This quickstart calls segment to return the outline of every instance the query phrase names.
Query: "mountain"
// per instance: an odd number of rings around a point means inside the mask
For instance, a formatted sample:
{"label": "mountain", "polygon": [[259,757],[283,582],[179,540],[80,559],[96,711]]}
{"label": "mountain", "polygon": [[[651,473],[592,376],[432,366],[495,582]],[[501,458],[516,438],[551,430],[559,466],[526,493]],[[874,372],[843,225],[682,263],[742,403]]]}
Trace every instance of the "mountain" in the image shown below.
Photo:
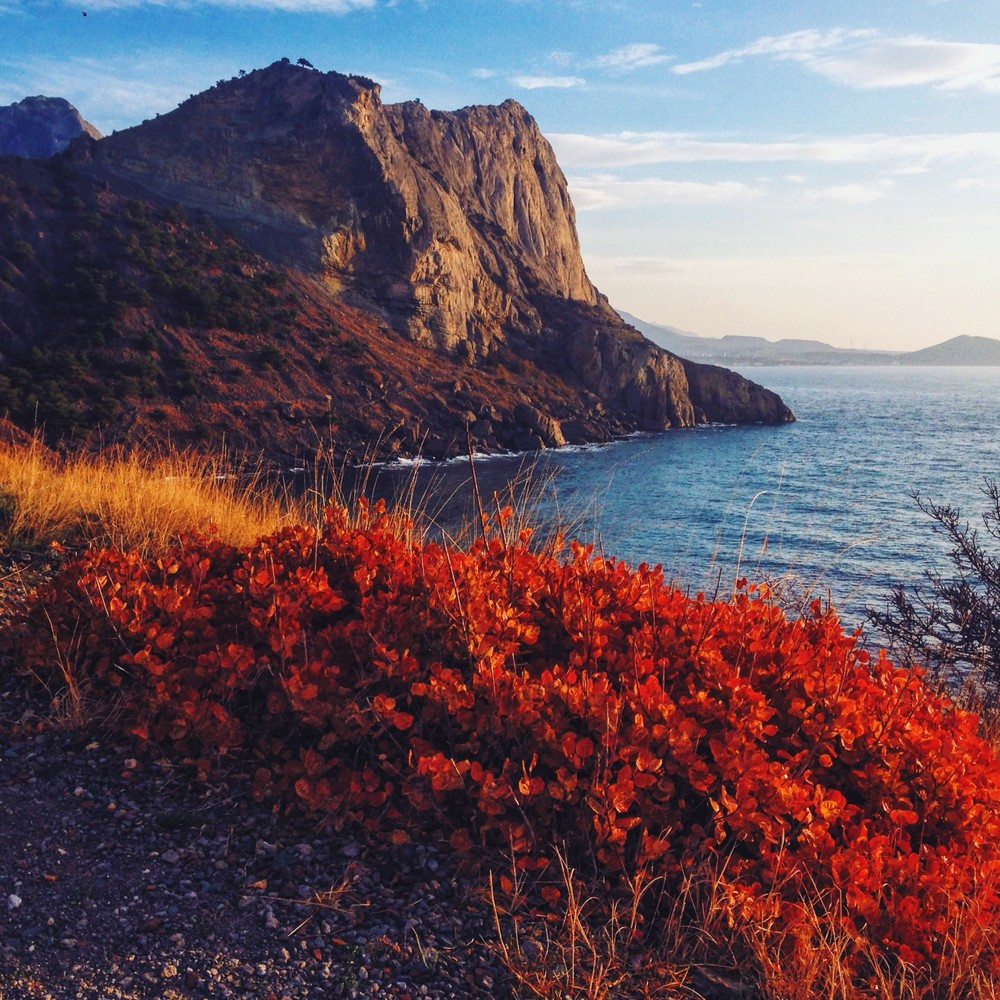
{"label": "mountain", "polygon": [[790,338],[772,341],[756,336],[728,335],[717,338],[703,337],[681,331],[673,327],[648,323],[622,311],[623,319],[661,347],[697,361],[742,366],[795,364],[891,364],[902,363],[902,352],[861,350],[840,348],[818,341]]}
{"label": "mountain", "polygon": [[82,117],[75,107],[64,99],[36,96],[26,98],[20,102],[0,108],[0,155],[12,155],[33,158],[48,157],[65,149],[72,140],[85,133],[95,139],[100,138],[100,132]]}
{"label": "mountain", "polygon": [[730,372],[685,361],[655,346],[621,319],[585,275],[565,179],[536,123],[518,103],[431,112],[418,102],[384,106],[378,85],[362,77],[323,73],[284,60],[195,95],[171,113],[102,139],[80,138],[65,153],[44,161],[0,160],[0,402],[21,425],[35,416],[54,432],[104,440],[170,433],[174,440],[221,439],[290,456],[322,442],[354,453],[377,437],[381,453],[416,452],[438,457],[465,451],[468,435],[479,450],[543,447],[716,421],[784,422],[794,417],[776,395]]}
{"label": "mountain", "polygon": [[993,366],[1000,365],[1000,340],[980,336],[960,335],[944,342],[903,356],[900,360],[900,364],[914,365]]}
{"label": "mountain", "polygon": [[620,310],[623,319],[655,343],[667,350],[698,361],[748,366],[794,364],[839,365],[885,365],[1000,366],[1000,340],[980,336],[960,335],[942,343],[915,352],[873,351],[837,348],[822,342],[800,339],[786,339],[771,341],[755,336],[725,336],[718,338],[701,337],[672,327],[649,323]]}

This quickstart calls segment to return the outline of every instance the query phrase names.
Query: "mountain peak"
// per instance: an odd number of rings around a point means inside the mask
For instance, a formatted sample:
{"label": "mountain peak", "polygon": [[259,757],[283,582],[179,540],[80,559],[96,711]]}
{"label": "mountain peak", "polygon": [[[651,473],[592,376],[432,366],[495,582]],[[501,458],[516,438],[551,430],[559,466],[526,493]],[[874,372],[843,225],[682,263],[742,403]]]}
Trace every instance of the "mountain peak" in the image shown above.
{"label": "mountain peak", "polygon": [[14,104],[0,108],[0,155],[12,155],[30,158],[45,158],[65,149],[73,139],[84,133],[96,139],[101,137],[101,133],[81,116],[78,110],[65,99],[40,96],[26,98]]}
{"label": "mountain peak", "polygon": [[[213,385],[218,405],[253,386],[295,426],[341,424],[345,446],[385,434],[442,455],[473,445],[492,450],[600,440],[636,430],[657,431],[710,420],[779,423],[793,418],[778,396],[730,373],[682,362],[625,325],[585,274],[567,182],[538,124],[518,102],[433,111],[416,101],[384,105],[376,82],[284,60],[221,82],[165,114],[95,142],[78,144],[51,185],[63,185],[22,212],[8,212],[9,236],[0,231],[0,245],[14,248],[0,279],[0,363],[7,354],[27,373],[17,391],[22,406],[43,359],[65,347],[67,371],[87,337],[133,339],[135,351],[156,349],[159,387],[177,407],[187,380],[173,371],[239,371],[240,386]],[[54,314],[43,293],[61,287],[72,301],[54,304],[83,323],[70,342],[64,335],[65,314]],[[120,288],[125,300],[89,328],[81,304],[109,301]],[[247,433],[252,418],[213,412],[201,421]],[[280,342],[248,345],[247,337],[263,338],[265,325]],[[264,363],[282,375],[250,381]],[[33,186],[12,176],[6,189],[19,193]],[[87,358],[92,370],[103,370],[107,359],[99,353]],[[28,238],[44,228],[46,239],[37,249]],[[8,160],[7,169],[24,172],[33,165]]]}
{"label": "mountain peak", "polygon": [[560,300],[571,299],[610,313],[584,271],[567,183],[534,119],[514,100],[497,107],[473,106],[452,112],[432,111],[416,101],[384,106],[378,85],[370,80],[281,61],[215,85],[170,113],[102,140],[93,150],[93,162],[100,169],[160,199],[199,208],[227,224],[258,251],[377,301],[412,338],[452,351],[465,341],[482,357],[515,315],[538,330],[543,324],[530,300],[541,292]]}

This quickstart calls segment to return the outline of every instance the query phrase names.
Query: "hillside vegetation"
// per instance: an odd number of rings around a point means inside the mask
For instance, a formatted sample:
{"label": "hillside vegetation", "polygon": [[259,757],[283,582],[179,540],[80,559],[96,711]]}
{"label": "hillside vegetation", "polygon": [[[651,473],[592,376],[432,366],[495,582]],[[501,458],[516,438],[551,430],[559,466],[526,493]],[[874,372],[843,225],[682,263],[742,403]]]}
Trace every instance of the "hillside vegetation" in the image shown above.
{"label": "hillside vegetation", "polygon": [[[502,509],[485,519],[473,542],[459,546],[426,539],[405,516],[362,502],[328,505],[320,524],[289,524],[247,543],[194,532],[144,549],[97,547],[68,558],[5,633],[16,670],[47,687],[70,717],[96,719],[132,735],[140,746],[208,773],[223,762],[249,767],[258,799],[315,816],[329,834],[359,826],[390,841],[441,838],[491,873],[496,910],[550,921],[558,946],[541,955],[504,938],[507,959],[526,989],[539,996],[683,996],[684,969],[710,952],[766,997],[995,997],[1000,965],[1000,769],[995,749],[978,734],[978,720],[924,683],[921,675],[866,652],[819,601],[800,617],[788,618],[763,589],[744,585],[727,601],[687,595],[666,584],[659,568],[627,566],[573,542],[540,545]],[[589,992],[565,985],[580,948],[589,949]]]}

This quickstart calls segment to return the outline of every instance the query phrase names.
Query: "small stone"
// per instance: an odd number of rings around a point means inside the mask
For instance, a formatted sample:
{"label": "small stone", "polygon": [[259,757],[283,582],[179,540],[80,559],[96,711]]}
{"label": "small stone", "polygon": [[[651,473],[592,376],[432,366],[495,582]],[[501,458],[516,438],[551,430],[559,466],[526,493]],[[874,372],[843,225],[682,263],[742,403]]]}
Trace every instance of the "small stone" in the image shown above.
{"label": "small stone", "polygon": [[8,895],[7,902],[8,909],[12,911],[20,907],[23,901],[21,897],[13,893]]}
{"label": "small stone", "polygon": [[178,969],[176,965],[172,963],[167,963],[163,968],[160,975],[164,978],[175,978],[178,974]]}
{"label": "small stone", "polygon": [[175,864],[179,861],[180,857],[177,851],[171,849],[161,853],[161,860],[169,864]]}

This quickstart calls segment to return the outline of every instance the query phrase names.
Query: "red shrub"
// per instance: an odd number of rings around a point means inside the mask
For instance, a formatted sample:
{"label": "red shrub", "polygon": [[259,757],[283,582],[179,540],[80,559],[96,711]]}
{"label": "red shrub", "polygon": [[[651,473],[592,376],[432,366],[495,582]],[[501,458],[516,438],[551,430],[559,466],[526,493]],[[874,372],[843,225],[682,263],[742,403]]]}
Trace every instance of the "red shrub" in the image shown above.
{"label": "red shrub", "polygon": [[686,867],[719,857],[733,899],[746,913],[768,906],[792,928],[804,890],[838,890],[842,903],[830,911],[846,932],[915,963],[931,963],[962,909],[977,912],[985,936],[998,914],[1000,770],[993,750],[976,735],[977,721],[880,656],[875,662],[817,601],[808,617],[794,621],[753,589],[725,603],[689,597],[665,585],[659,569],[631,569],[572,543],[567,553],[531,551],[526,534],[508,545],[504,520],[468,551],[406,544],[382,510],[362,507],[354,525],[340,508],[329,508],[324,531],[289,527],[245,550],[193,538],[154,562],[112,550],[88,552],[42,592],[18,639],[23,669],[41,673],[51,661],[52,634],[88,680],[117,689],[135,734],[195,757],[241,748],[255,758],[257,795],[387,832],[445,830],[458,848],[478,844],[513,851],[521,869],[545,868],[554,844],[595,863],[613,883],[619,871],[643,868],[676,882]]}

